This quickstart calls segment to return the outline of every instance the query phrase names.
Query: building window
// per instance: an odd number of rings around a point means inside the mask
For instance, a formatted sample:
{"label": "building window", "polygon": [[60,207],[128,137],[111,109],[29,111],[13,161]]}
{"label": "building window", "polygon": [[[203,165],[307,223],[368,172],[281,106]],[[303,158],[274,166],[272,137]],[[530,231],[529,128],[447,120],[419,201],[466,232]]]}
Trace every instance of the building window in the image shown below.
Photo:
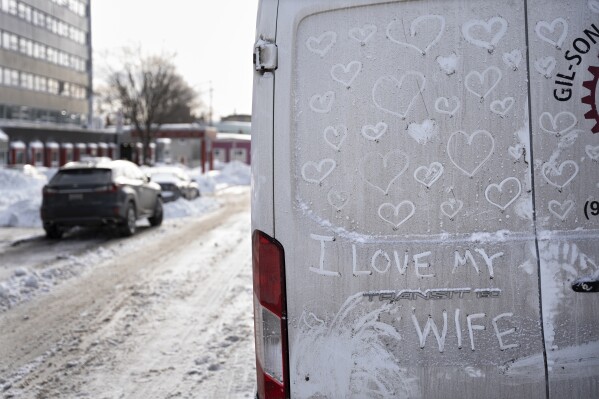
{"label": "building window", "polygon": [[44,60],[48,62],[76,70],[81,72],[85,72],[85,61],[81,58],[55,49],[19,36],[13,34],[8,32],[1,32],[0,37],[0,47],[10,50],[18,51],[23,54],[38,59]]}
{"label": "building window", "polygon": [[20,38],[19,41],[19,51],[24,54],[31,57],[33,54],[33,43],[29,40],[24,38]]}
{"label": "building window", "polygon": [[45,25],[45,14],[40,11],[34,9],[32,13],[33,18],[32,18],[34,26],[39,26],[44,27]]}
{"label": "building window", "polygon": [[10,86],[19,86],[19,75],[18,71],[5,68],[4,71],[4,84]]}
{"label": "building window", "polygon": [[46,54],[47,56],[47,61],[57,64],[58,62],[58,54],[56,50],[52,48],[47,48]]}
{"label": "building window", "polygon": [[31,90],[33,90],[33,75],[28,73],[22,72],[20,74],[20,84],[21,88]]}
{"label": "building window", "polygon": [[16,35],[6,32],[2,32],[2,47],[8,50],[18,51],[19,49],[19,43],[18,38]]}
{"label": "building window", "polygon": [[47,79],[44,77],[39,76],[35,76],[34,81],[34,90],[41,92],[46,92],[47,90]]}
{"label": "building window", "polygon": [[66,111],[57,111],[19,106],[4,105],[0,103],[0,119],[28,120],[35,121],[60,123],[77,125],[85,122],[86,115],[83,115],[75,113],[70,113]]}
{"label": "building window", "polygon": [[59,21],[58,24],[58,34],[61,36],[68,36],[69,34],[69,26],[65,23],[61,21]]}
{"label": "building window", "polygon": [[51,16],[47,15],[46,18],[46,29],[54,33],[58,32],[57,31],[57,22],[55,18]]}
{"label": "building window", "polygon": [[19,18],[23,19],[29,22],[31,22],[32,18],[32,9],[30,6],[20,2],[18,4],[17,10],[18,8],[18,14]]}
{"label": "building window", "polygon": [[[32,22],[36,26],[43,27],[48,30],[63,37],[67,37],[81,44],[85,44],[86,40],[85,32],[79,29],[42,12],[25,3],[15,0],[0,0],[1,10],[15,16],[28,22]],[[85,5],[77,0],[74,0],[61,5],[67,7],[72,11],[83,17],[86,15]],[[57,0],[53,0],[56,4]]]}
{"label": "building window", "polygon": [[232,149],[230,153],[230,160],[233,161],[247,162],[247,150],[243,148],[238,148],[236,149]]}
{"label": "building window", "polygon": [[226,150],[223,148],[213,148],[213,158],[214,160],[219,162],[224,163],[226,162]]}
{"label": "building window", "polygon": [[36,43],[34,43],[33,48],[33,57],[44,60],[46,60],[46,46],[42,44]]}
{"label": "building window", "polygon": [[48,92],[52,94],[58,94],[59,92],[59,86],[58,81],[54,79],[48,78]]}
{"label": "building window", "polygon": [[8,0],[7,10],[6,10],[9,14],[16,15],[17,15],[18,11],[17,10],[17,1],[15,0]]}

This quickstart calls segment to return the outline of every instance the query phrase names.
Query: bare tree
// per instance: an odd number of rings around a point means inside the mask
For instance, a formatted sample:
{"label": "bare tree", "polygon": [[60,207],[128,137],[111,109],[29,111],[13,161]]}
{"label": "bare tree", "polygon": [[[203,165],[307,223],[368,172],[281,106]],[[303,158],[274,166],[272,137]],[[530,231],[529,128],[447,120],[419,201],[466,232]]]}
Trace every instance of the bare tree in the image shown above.
{"label": "bare tree", "polygon": [[185,81],[177,71],[175,65],[165,56],[142,56],[138,53],[128,52],[122,66],[121,70],[112,71],[108,77],[109,95],[107,100],[111,102],[113,107],[120,108],[126,121],[132,125],[140,136],[143,146],[143,162],[148,164],[148,147],[159,129],[161,124],[171,122],[190,122],[194,119],[191,111],[197,103],[198,95]]}

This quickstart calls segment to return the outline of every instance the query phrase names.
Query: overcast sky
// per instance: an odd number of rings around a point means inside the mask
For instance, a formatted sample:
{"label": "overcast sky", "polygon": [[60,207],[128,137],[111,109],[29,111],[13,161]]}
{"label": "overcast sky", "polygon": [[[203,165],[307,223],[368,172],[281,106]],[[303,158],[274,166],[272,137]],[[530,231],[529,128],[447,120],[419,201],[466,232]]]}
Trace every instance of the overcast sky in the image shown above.
{"label": "overcast sky", "polygon": [[124,47],[141,45],[142,51],[149,54],[176,53],[175,62],[179,71],[193,87],[200,91],[203,102],[208,106],[210,81],[212,81],[214,119],[236,112],[251,114],[252,73],[252,56],[258,0],[170,0],[166,1],[152,0],[91,0],[92,24],[92,39],[95,69],[100,73],[106,52]]}

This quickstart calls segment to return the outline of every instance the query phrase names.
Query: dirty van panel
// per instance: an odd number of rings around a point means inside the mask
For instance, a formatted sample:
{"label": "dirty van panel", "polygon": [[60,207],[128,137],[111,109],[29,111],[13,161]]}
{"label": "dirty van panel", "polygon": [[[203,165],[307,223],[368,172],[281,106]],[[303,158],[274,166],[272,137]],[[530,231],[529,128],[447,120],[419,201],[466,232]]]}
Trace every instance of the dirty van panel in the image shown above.
{"label": "dirty van panel", "polygon": [[572,288],[573,283],[581,291],[592,290],[593,282],[599,280],[599,251],[598,246],[599,208],[599,118],[597,114],[599,69],[599,3],[591,1],[572,1],[549,4],[544,0],[529,1],[528,17],[531,75],[531,120],[533,143],[535,198],[538,230],[542,294],[543,320],[549,369],[549,384],[551,397],[596,397],[599,378],[599,292],[575,292]]}
{"label": "dirty van panel", "polygon": [[300,398],[371,397],[545,397],[545,375],[534,226],[530,152],[524,1],[414,1],[364,5],[359,1],[299,2],[280,0],[277,39],[279,62],[275,92],[275,235],[285,249],[289,335],[291,396]]}
{"label": "dirty van panel", "polygon": [[[310,210],[313,218],[333,221],[338,228],[366,235],[383,236],[419,236],[444,233],[493,232],[507,228],[513,232],[532,232],[532,201],[530,191],[530,168],[524,157],[516,163],[514,146],[523,152],[528,144],[528,134],[517,134],[519,140],[514,144],[514,132],[528,132],[526,66],[523,57],[526,49],[523,6],[514,6],[515,2],[486,2],[468,3],[412,1],[351,10],[322,13],[306,18],[298,28],[294,83],[296,92],[293,173],[297,188],[296,201]],[[344,25],[345,32],[336,28]]]}

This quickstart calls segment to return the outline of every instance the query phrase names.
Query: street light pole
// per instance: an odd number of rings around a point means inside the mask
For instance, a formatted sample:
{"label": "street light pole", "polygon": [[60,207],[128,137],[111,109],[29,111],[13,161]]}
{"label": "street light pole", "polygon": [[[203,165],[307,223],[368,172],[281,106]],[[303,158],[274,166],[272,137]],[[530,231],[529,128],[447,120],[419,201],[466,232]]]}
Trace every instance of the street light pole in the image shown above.
{"label": "street light pole", "polygon": [[[209,127],[213,127],[213,90],[212,81],[209,81]],[[213,170],[213,161],[212,140],[209,134],[206,141],[208,157],[209,166],[208,164],[208,170]]]}
{"label": "street light pole", "polygon": [[205,172],[213,169],[212,139],[211,134],[206,130],[213,129],[213,88],[212,79],[195,85],[196,87],[202,85],[208,84],[209,101],[209,105],[207,125],[205,128],[203,139],[202,158],[202,171]]}
{"label": "street light pole", "polygon": [[213,90],[212,81],[209,81],[209,126],[212,126],[213,124]]}

